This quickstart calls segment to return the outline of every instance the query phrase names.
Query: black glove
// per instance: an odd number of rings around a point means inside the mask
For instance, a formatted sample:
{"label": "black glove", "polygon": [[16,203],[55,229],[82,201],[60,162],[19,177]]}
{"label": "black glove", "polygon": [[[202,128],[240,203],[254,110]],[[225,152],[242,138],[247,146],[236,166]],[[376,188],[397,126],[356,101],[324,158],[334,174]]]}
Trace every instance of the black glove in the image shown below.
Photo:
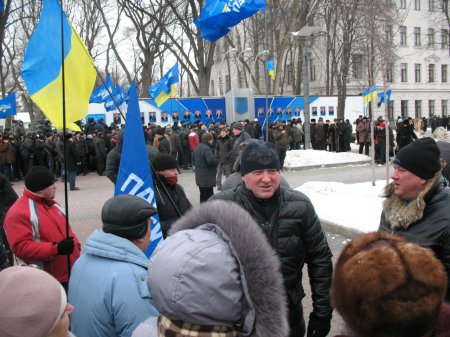
{"label": "black glove", "polygon": [[307,337],[326,337],[329,332],[331,327],[330,318],[323,318],[317,317],[312,313],[311,313],[307,330]]}
{"label": "black glove", "polygon": [[74,242],[73,237],[69,237],[60,241],[57,245],[57,249],[58,255],[69,255],[73,253],[74,249]]}

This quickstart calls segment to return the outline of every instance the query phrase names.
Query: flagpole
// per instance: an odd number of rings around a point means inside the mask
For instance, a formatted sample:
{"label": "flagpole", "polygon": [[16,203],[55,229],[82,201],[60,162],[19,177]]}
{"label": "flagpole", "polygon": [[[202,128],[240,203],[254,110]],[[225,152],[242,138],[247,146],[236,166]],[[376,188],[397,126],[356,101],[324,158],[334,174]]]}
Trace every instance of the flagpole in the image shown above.
{"label": "flagpole", "polygon": [[[265,140],[267,143],[269,140],[268,135],[269,131],[268,110],[268,78],[267,65],[269,53],[268,52],[265,56],[264,65],[264,71],[265,77],[264,75],[265,87],[265,101],[266,105],[265,114],[265,123],[266,127],[265,132],[266,135]],[[268,50],[268,45],[267,24],[267,0],[266,2],[266,6],[264,16],[264,45],[265,43],[264,50]]]}
{"label": "flagpole", "polygon": [[[64,53],[64,32],[63,25],[64,19],[63,4],[63,0],[59,0],[61,1],[60,6],[61,10],[60,15],[61,48],[62,74],[62,101],[63,123],[63,139],[64,161],[64,170],[65,176],[64,183],[65,205],[66,234],[66,238],[69,238],[69,216],[68,195],[68,191],[67,186],[68,182],[67,157],[67,150],[66,127],[66,115],[65,92],[65,76]],[[67,254],[67,262],[68,274],[70,278],[71,267],[70,258],[70,254]]]}

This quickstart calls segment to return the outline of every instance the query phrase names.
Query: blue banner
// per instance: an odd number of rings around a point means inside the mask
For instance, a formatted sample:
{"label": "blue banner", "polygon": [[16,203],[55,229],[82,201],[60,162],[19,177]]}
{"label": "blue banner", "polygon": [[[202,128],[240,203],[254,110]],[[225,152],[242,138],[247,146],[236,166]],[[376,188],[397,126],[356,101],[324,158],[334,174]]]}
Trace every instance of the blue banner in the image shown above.
{"label": "blue banner", "polygon": [[[135,195],[148,201],[152,206],[156,208],[156,201],[154,191],[154,187],[146,147],[140,114],[135,81],[133,81],[128,92],[129,98],[124,134],[123,148],[114,195],[127,194]],[[163,240],[158,213],[152,217],[151,234],[151,242],[146,252],[146,256],[150,257],[152,253],[159,243]]]}
{"label": "blue banner", "polygon": [[6,97],[0,100],[0,119],[3,119],[7,117],[5,116],[9,116],[16,115],[16,94],[17,93],[13,92]]}
{"label": "blue banner", "polygon": [[106,101],[110,95],[109,93],[110,92],[112,95],[114,90],[114,86],[111,78],[109,74],[108,74],[105,80],[104,84],[103,84],[93,91],[90,98],[89,103],[102,103]]}
{"label": "blue banner", "polygon": [[111,111],[115,110],[123,104],[126,100],[125,92],[123,87],[119,85],[118,85],[112,91],[114,99],[112,99],[109,95],[107,98],[104,105],[106,111]]}

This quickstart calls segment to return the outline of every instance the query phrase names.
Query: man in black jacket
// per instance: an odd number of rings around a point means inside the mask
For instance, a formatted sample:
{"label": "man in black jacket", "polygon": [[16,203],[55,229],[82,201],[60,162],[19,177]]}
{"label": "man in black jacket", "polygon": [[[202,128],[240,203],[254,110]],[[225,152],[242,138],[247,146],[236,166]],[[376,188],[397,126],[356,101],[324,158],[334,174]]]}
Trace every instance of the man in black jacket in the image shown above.
{"label": "man in black jacket", "polygon": [[172,224],[188,211],[192,206],[185,194],[184,190],[181,185],[178,184],[178,164],[176,160],[173,156],[166,154],[158,154],[152,162],[154,176],[153,180],[155,188],[155,196],[159,218],[161,225],[163,237],[166,238]]}
{"label": "man in black jacket", "polygon": [[305,324],[303,315],[302,298],[306,295],[302,286],[302,270],[305,263],[307,264],[313,299],[313,310],[309,320],[307,336],[323,337],[327,335],[330,329],[330,322],[332,315],[332,308],[330,302],[330,291],[332,276],[332,255],[318,217],[311,202],[304,194],[284,186],[280,186],[280,173],[281,165],[275,149],[268,144],[257,142],[248,144],[242,155],[240,167],[242,178],[244,184],[233,189],[224,191],[215,195],[210,199],[221,199],[235,202],[249,212],[259,225],[281,260],[281,269],[284,279],[284,284],[288,297],[289,321],[291,332],[290,337],[302,337],[305,333]]}
{"label": "man in black jacket", "polygon": [[[422,138],[407,145],[398,152],[394,160],[394,171],[391,178],[394,181],[385,187],[385,195],[386,199],[383,204],[383,211],[381,215],[379,230],[390,232],[400,235],[412,242],[433,250],[436,256],[443,264],[450,278],[450,214],[448,210],[450,203],[450,193],[442,185],[443,180],[441,174],[440,151],[435,141],[431,138]],[[450,289],[447,287],[446,301],[450,300]]]}

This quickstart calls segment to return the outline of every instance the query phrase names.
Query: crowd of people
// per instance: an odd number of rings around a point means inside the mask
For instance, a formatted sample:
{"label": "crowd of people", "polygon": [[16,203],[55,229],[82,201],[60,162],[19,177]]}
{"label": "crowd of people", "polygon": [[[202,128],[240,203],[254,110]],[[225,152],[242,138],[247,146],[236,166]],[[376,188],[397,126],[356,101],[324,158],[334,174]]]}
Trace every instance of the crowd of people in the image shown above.
{"label": "crowd of people", "polygon": [[[150,125],[144,127],[149,159],[153,172],[157,210],[145,200],[131,195],[115,196],[106,201],[101,211],[102,228],[93,231],[82,247],[55,196],[58,165],[33,161],[23,173],[25,188],[20,199],[15,193],[7,176],[0,174],[1,235],[0,240],[0,318],[0,336],[67,337],[121,336],[125,337],[224,336],[324,337],[329,334],[334,307],[341,315],[349,328],[342,334],[355,337],[407,337],[450,336],[450,288],[447,282],[450,272],[450,214],[445,210],[450,201],[450,192],[443,175],[442,142],[427,137],[417,139],[411,133],[411,121],[398,123],[397,142],[399,148],[393,156],[392,182],[386,186],[379,230],[354,240],[344,249],[333,272],[332,253],[313,204],[304,194],[291,188],[281,174],[287,149],[296,149],[302,141],[301,121],[273,124],[266,143],[256,122],[245,121],[227,124],[161,127]],[[124,133],[120,130],[101,130],[91,120],[77,137],[86,140],[104,137],[113,146],[101,156],[103,166],[94,160],[98,175],[105,175],[115,184],[121,158]],[[317,150],[348,151],[347,133],[352,127],[348,121],[331,122],[320,120],[310,130]],[[177,180],[182,168],[194,170],[201,203],[193,207]],[[151,218],[158,211],[164,239],[149,259],[145,254],[151,238]],[[303,285],[304,271],[308,274],[313,310],[305,321],[302,302],[306,292]],[[355,123],[363,152],[370,122],[366,117]],[[75,171],[65,160],[69,177],[84,173],[81,156],[76,153]],[[376,126],[381,148],[384,121],[379,119]],[[76,151],[77,135],[67,134],[67,140]],[[333,128],[338,141],[332,145],[327,138]],[[29,317],[38,322],[32,330]],[[378,161],[386,160],[379,149]],[[221,187],[215,195],[214,186]]]}

